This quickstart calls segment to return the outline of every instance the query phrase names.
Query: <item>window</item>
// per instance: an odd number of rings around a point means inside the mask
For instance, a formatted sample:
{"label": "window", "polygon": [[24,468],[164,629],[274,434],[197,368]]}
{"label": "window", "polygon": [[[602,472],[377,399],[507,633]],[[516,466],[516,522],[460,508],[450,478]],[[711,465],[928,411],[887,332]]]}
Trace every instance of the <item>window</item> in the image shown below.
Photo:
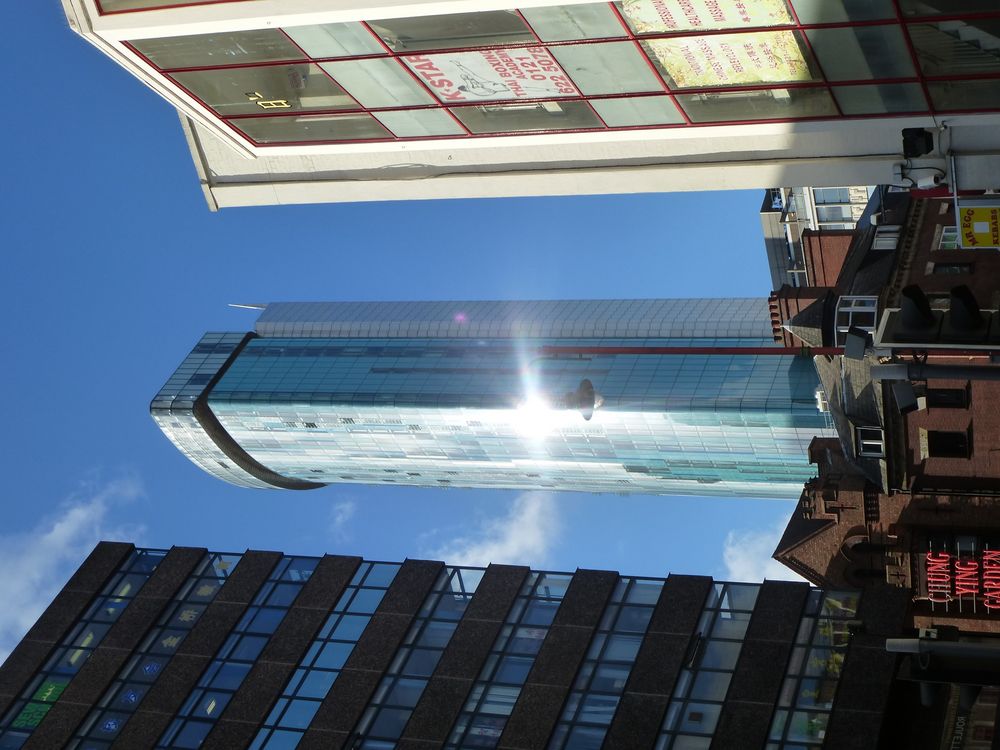
{"label": "window", "polygon": [[970,458],[970,444],[968,432],[935,431],[930,429],[927,434],[928,456],[946,458]]}
{"label": "window", "polygon": [[199,620],[239,561],[240,555],[209,554],[197,568],[189,581],[182,587],[171,606],[167,608],[156,626],[145,637],[136,652],[136,657],[130,660],[104,695],[99,704],[103,708],[93,711],[80,728],[76,736],[84,747],[90,747],[90,741],[101,747],[117,738],[127,722],[138,709],[152,683],[156,681],[164,667]]}
{"label": "window", "polygon": [[942,226],[935,248],[939,250],[951,250],[960,248],[958,226]]}
{"label": "window", "polygon": [[251,746],[255,750],[285,750],[296,746],[347,660],[398,570],[400,565],[387,563],[363,562],[283,689],[281,695],[269,714]]}
{"label": "window", "polygon": [[835,340],[837,346],[843,346],[846,341],[847,334],[852,327],[859,328],[873,335],[877,325],[877,306],[878,298],[874,296],[842,296],[838,301],[835,322]]}
{"label": "window", "polygon": [[881,226],[876,229],[876,233],[872,245],[872,249],[876,250],[891,249],[895,249],[898,245],[900,234],[900,226],[891,225],[889,226]]}
{"label": "window", "polygon": [[850,623],[856,616],[860,596],[856,592],[815,590],[810,593],[805,615],[801,620],[794,647],[786,669],[786,675],[773,717],[767,750],[777,750],[793,746],[805,750],[805,746],[820,747],[823,743],[846,653],[851,638]]}
{"label": "window", "polygon": [[[257,146],[272,146],[514,134],[525,132],[643,127],[928,112],[922,82],[890,0],[759,0],[735,3],[622,0],[317,24],[184,35],[184,22],[179,36],[132,40],[126,44]],[[959,70],[993,76],[1000,68],[995,56],[978,41],[979,25],[950,20],[941,24],[911,23],[924,72]],[[993,80],[933,80],[927,85],[941,107],[982,109],[998,99]],[[570,99],[554,116],[512,116],[510,108],[498,107],[498,123],[479,122],[473,112],[453,108],[476,102],[550,103]],[[828,227],[853,226],[860,200],[818,199],[820,220]],[[101,0],[103,12],[227,2],[217,0]],[[342,118],[281,118],[282,110],[331,114],[350,109],[356,115]],[[599,97],[615,95],[635,99],[606,104]],[[826,26],[802,30],[799,23]],[[646,96],[671,97],[645,103]],[[843,21],[867,21],[847,28]]]}
{"label": "window", "polygon": [[166,555],[166,550],[139,550],[133,552],[92,603],[78,623],[70,631],[46,663],[0,722],[0,747],[21,747],[46,715],[76,674],[84,665],[112,626],[156,569],[159,563]]}
{"label": "window", "polygon": [[445,568],[440,575],[431,594],[427,598],[358,724],[354,731],[354,746],[360,750],[379,750],[399,740],[408,721],[471,599],[484,573],[481,568]]}
{"label": "window", "polygon": [[433,49],[440,50],[534,42],[535,37],[516,11],[500,10],[405,18],[385,19],[371,22],[370,26],[392,50],[399,52],[414,52]]}
{"label": "window", "polygon": [[718,721],[731,679],[741,652],[744,638],[759,591],[759,585],[715,583],[710,593],[699,620],[697,638],[691,652],[686,658],[687,664],[678,676],[668,708],[657,747],[671,750],[708,749]]}
{"label": "window", "polygon": [[492,748],[496,746],[555,615],[572,579],[572,575],[531,572],[527,577],[491,650],[491,654],[480,672],[446,745],[446,750],[469,747]]}
{"label": "window", "polygon": [[881,458],[885,456],[884,445],[884,434],[882,428],[878,427],[855,427],[856,452],[859,457],[872,458]]}
{"label": "window", "polygon": [[198,681],[174,719],[156,744],[157,748],[197,748],[208,735],[233,696],[240,687],[274,632],[283,620],[295,599],[319,562],[319,558],[283,557],[275,567]]}
{"label": "window", "polygon": [[621,578],[606,609],[563,711],[562,717],[552,736],[548,750],[600,747],[614,715],[649,622],[662,585],[663,580]]}
{"label": "window", "polygon": [[974,263],[932,263],[932,273],[935,275],[956,275],[973,274]]}
{"label": "window", "polygon": [[928,408],[968,408],[968,389],[954,388],[928,388],[926,392],[927,404]]}

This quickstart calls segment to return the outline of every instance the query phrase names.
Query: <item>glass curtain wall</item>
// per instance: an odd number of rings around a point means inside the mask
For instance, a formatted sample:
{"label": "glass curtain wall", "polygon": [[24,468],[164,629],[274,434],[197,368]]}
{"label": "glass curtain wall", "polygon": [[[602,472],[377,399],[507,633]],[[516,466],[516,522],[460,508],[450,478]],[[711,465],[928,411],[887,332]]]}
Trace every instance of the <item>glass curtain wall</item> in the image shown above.
{"label": "glass curtain wall", "polygon": [[[1000,109],[1000,9],[908,2],[898,6],[891,0],[773,0],[697,2],[682,0],[622,0],[618,2],[540,7],[234,31],[131,40],[131,48],[245,138],[260,146],[644,128]],[[177,0],[100,0],[104,13],[176,6]]]}

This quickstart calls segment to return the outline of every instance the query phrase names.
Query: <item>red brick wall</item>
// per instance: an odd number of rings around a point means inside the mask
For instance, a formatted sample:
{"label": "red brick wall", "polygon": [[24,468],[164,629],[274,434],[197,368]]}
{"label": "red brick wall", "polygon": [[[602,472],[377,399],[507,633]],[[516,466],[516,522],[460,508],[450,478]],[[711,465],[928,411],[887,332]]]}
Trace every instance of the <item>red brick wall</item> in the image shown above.
{"label": "red brick wall", "polygon": [[[907,454],[907,470],[918,486],[941,487],[976,490],[1000,490],[1000,382],[979,380],[929,380],[927,388],[943,388],[968,389],[969,403],[968,408],[945,408],[933,407],[911,412],[906,416]],[[971,432],[971,454],[970,458],[922,457],[920,429],[931,431]],[[933,363],[953,363],[989,367],[987,358],[942,357],[933,359]]]}
{"label": "red brick wall", "polygon": [[812,287],[833,287],[843,267],[849,248],[854,237],[854,230],[804,230],[802,237],[803,252],[806,265],[809,270],[809,277]]}

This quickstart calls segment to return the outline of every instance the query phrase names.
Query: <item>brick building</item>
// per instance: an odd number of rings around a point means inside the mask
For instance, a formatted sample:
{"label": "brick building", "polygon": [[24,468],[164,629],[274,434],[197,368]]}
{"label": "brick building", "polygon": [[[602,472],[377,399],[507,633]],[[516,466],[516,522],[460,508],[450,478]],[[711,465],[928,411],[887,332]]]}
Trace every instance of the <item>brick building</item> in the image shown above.
{"label": "brick building", "polygon": [[[774,556],[817,585],[863,587],[890,585],[912,592],[913,604],[909,622],[916,627],[958,627],[964,632],[1000,632],[1000,415],[996,409],[1000,388],[991,349],[992,323],[988,318],[973,333],[959,333],[951,309],[952,288],[965,284],[985,312],[997,308],[1000,251],[960,248],[954,202],[948,198],[890,196],[873,225],[858,228],[833,288],[794,290],[799,299],[816,299],[798,308],[781,300],[794,294],[784,289],[772,297],[772,311],[784,339],[813,346],[844,346],[851,326],[873,335],[865,352],[814,358],[840,440],[817,439],[810,447],[810,460],[818,467],[818,477],[808,483]],[[918,286],[928,301],[931,324],[921,333],[902,329],[899,308]],[[902,365],[892,375],[883,368],[886,364]],[[962,368],[942,372],[941,365]]]}

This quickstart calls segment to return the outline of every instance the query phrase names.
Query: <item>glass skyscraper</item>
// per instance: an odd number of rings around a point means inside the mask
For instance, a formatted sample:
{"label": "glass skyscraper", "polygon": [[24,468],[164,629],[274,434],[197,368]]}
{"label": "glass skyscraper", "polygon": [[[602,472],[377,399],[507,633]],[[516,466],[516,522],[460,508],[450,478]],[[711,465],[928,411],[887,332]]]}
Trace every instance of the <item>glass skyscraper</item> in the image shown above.
{"label": "glass skyscraper", "polygon": [[252,333],[207,333],[150,404],[153,418],[182,452],[211,474],[242,486],[306,489],[336,482],[684,495],[796,497],[811,474],[806,449],[814,435],[834,436],[828,415],[817,410],[817,378],[810,358],[766,353],[774,347],[766,299],[679,299],[669,300],[335,303],[278,303],[264,306]]}

